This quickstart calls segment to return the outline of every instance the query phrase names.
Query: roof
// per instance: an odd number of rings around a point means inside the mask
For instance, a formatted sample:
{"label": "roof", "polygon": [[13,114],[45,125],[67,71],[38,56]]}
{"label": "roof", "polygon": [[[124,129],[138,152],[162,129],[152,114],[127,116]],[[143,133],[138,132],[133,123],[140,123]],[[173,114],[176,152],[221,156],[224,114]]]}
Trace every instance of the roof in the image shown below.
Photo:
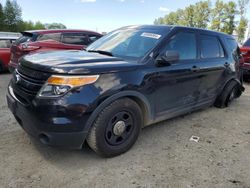
{"label": "roof", "polygon": [[180,28],[185,29],[185,28],[188,29],[197,30],[202,31],[214,33],[221,35],[232,37],[231,35],[221,32],[211,30],[207,29],[192,27],[183,26],[173,25],[133,25],[129,26],[123,27],[121,29],[129,28],[133,28],[148,29],[162,29],[160,30],[168,29],[166,30],[177,28],[182,29]]}
{"label": "roof", "polygon": [[20,33],[32,33],[41,34],[56,33],[61,32],[59,33],[70,32],[82,32],[93,33],[101,35],[101,34],[94,31],[87,30],[73,29],[49,29],[47,30],[30,30],[22,32]]}

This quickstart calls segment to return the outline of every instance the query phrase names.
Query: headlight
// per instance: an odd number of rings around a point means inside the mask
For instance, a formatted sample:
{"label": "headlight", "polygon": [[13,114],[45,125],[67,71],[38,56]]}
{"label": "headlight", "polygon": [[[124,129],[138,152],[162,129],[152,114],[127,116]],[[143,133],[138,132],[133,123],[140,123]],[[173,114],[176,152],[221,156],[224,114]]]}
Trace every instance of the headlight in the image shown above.
{"label": "headlight", "polygon": [[40,90],[38,94],[38,97],[57,97],[62,95],[66,93],[73,88],[82,86],[96,82],[99,77],[99,75],[92,75],[90,76],[52,76],[48,79],[46,83]]}

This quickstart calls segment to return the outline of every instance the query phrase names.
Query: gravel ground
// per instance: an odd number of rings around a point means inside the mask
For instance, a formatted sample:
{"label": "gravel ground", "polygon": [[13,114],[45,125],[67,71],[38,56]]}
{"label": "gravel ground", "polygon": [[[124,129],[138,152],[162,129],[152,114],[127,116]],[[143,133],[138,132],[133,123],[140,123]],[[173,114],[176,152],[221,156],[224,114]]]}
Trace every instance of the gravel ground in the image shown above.
{"label": "gravel ground", "polygon": [[[99,157],[93,152],[87,148],[81,151],[63,150],[45,146],[32,139],[20,128],[7,108],[5,96],[7,85],[10,78],[10,74],[2,74],[0,77],[0,123],[0,187],[90,187],[160,187],[187,188],[194,187],[209,188],[219,187],[232,188],[239,187],[250,188],[250,118],[249,114],[250,108],[250,84],[245,84],[246,91],[241,98],[236,101],[227,109],[218,109],[213,107],[184,116],[159,123],[143,129],[138,140],[132,149],[123,155],[109,159],[104,159]],[[192,135],[199,136],[200,139],[198,143],[189,140]]]}

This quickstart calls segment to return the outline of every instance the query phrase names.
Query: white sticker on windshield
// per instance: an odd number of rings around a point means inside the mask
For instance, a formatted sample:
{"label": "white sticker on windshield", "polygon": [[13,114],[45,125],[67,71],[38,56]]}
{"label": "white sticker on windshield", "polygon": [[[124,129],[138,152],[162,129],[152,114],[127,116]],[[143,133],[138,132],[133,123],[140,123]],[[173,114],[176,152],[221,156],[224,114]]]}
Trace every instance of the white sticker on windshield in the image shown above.
{"label": "white sticker on windshield", "polygon": [[151,38],[158,39],[162,36],[161,35],[152,33],[147,33],[145,32],[141,34],[141,36]]}

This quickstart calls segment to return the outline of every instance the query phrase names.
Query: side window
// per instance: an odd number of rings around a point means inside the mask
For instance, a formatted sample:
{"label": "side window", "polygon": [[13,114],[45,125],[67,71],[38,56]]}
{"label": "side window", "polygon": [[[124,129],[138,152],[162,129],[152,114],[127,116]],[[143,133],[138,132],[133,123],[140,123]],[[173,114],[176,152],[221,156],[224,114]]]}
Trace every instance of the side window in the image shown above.
{"label": "side window", "polygon": [[201,35],[201,58],[217,58],[224,57],[224,51],[222,46],[220,42],[217,37],[208,35]]}
{"label": "side window", "polygon": [[226,40],[228,48],[229,48],[231,54],[232,54],[237,58],[241,58],[241,54],[240,50],[238,46],[238,43],[234,40],[236,39],[228,38]]}
{"label": "side window", "polygon": [[171,37],[171,38],[169,42],[166,47],[166,50],[171,50],[178,51],[180,56],[180,60],[184,60],[195,59],[197,58],[197,54],[196,39],[196,35],[195,33],[187,32],[181,32]]}
{"label": "side window", "polygon": [[229,38],[227,38],[226,41],[227,41],[227,45],[231,53],[232,52],[233,52],[237,50],[238,46],[237,42],[233,39]]}
{"label": "side window", "polygon": [[50,40],[54,40],[60,42],[61,40],[61,34],[59,33],[49,33],[51,34],[46,34],[40,35],[37,39],[37,41]]}
{"label": "side window", "polygon": [[62,42],[67,44],[82,45],[88,45],[90,43],[89,40],[88,36],[86,34],[78,33],[67,33],[63,34],[63,37]]}
{"label": "side window", "polygon": [[89,39],[91,43],[95,41],[101,37],[102,36],[94,35],[89,34]]}
{"label": "side window", "polygon": [[0,48],[10,48],[11,46],[11,44],[10,40],[0,39]]}

